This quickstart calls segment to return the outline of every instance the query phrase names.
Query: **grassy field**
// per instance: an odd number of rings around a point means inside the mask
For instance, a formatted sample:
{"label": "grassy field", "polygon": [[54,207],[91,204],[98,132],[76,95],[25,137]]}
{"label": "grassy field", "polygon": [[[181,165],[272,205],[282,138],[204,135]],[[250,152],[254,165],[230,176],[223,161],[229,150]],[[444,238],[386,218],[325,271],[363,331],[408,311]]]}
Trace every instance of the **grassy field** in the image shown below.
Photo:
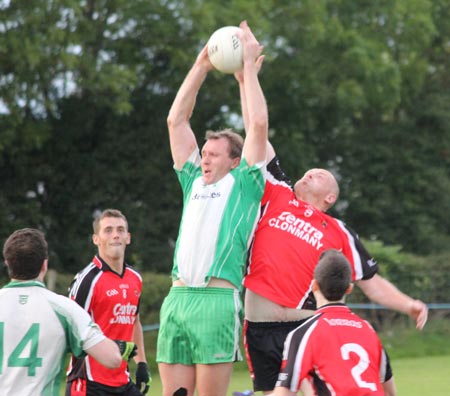
{"label": "grassy field", "polygon": [[[397,389],[397,396],[450,396],[450,321],[448,315],[441,315],[436,319],[430,320],[424,330],[419,333],[409,321],[399,326],[389,326],[388,330],[381,333],[383,343],[390,357]],[[149,331],[144,333],[146,350],[150,365],[153,379],[149,396],[158,396],[162,394],[160,381],[156,364],[154,360],[155,354],[157,331]],[[241,391],[253,389],[245,361],[234,364],[234,370],[228,394],[232,396],[233,391]],[[134,380],[135,367],[133,360],[130,364],[130,371]],[[62,388],[61,396],[65,395]]]}
{"label": "grassy field", "polygon": [[[397,391],[397,396],[450,396],[450,355],[436,356],[392,359],[392,363]],[[238,363],[233,374],[228,394],[232,396],[233,391],[241,391],[252,389],[251,381],[243,363]],[[148,396],[160,396],[162,392],[161,382],[156,370],[152,370],[152,383]],[[64,392],[61,388],[61,396],[64,396]],[[130,370],[133,374],[135,370]],[[258,396],[263,394],[257,393]]]}
{"label": "grassy field", "polygon": [[[450,396],[450,320],[445,316],[434,320],[430,320],[424,330],[419,332],[414,328],[413,323],[409,321],[394,327],[390,326],[388,331],[382,332],[381,337],[390,357],[397,389],[397,396]],[[235,391],[241,391],[253,389],[245,361],[235,364],[231,384],[229,388],[229,396]],[[157,372],[156,364],[151,361],[153,380],[149,396],[161,396],[161,384]],[[155,356],[155,349],[157,332],[147,332],[145,336],[145,343],[149,350],[148,356]],[[132,374],[134,369],[130,367]]]}
{"label": "grassy field", "polygon": [[[431,357],[407,358],[394,359],[392,363],[397,390],[397,396],[450,396],[450,356],[435,356]],[[240,367],[233,374],[229,394],[231,396],[234,391],[243,391],[251,388],[251,382],[248,373]],[[151,396],[161,396],[161,383],[158,375],[153,375],[152,385],[149,394]]]}

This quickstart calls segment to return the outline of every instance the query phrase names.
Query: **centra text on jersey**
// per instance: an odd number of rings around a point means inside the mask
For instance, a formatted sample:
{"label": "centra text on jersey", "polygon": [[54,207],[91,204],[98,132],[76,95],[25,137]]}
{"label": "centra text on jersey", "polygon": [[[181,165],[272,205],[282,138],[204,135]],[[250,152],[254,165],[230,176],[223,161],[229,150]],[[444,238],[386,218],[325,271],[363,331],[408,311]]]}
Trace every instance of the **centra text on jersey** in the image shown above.
{"label": "centra text on jersey", "polygon": [[287,232],[300,239],[303,240],[314,247],[318,250],[324,245],[321,241],[323,237],[323,233],[313,226],[310,223],[298,218],[293,214],[289,212],[284,212],[276,218],[271,218],[268,222],[269,226]]}
{"label": "centra text on jersey", "polygon": [[113,309],[113,313],[114,317],[110,321],[111,324],[115,323],[126,324],[134,324],[135,320],[136,320],[137,306],[129,303],[125,305],[119,303],[115,305]]}

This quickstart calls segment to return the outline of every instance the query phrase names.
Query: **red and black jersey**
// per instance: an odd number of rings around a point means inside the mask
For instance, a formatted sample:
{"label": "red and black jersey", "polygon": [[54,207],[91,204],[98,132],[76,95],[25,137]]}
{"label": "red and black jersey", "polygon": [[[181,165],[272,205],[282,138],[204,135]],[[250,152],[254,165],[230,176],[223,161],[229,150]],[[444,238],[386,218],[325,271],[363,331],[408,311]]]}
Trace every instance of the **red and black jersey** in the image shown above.
{"label": "red and black jersey", "polygon": [[[69,297],[74,300],[88,312],[92,318],[100,327],[106,336],[112,339],[119,340],[132,341],[133,336],[134,324],[138,314],[140,298],[142,287],[142,279],[139,273],[129,265],[125,264],[123,273],[119,274],[113,271],[99,256],[95,256],[92,262],[76,275],[69,289]],[[121,367],[116,369],[108,369],[89,356],[88,356],[81,360],[72,358],[69,380],[80,377],[109,386],[119,386],[127,384],[130,380],[127,368],[127,362],[123,361]]]}
{"label": "red and black jersey", "polygon": [[303,379],[307,378],[312,380],[318,396],[383,396],[384,392],[381,382],[389,380],[392,376],[392,372],[388,358],[375,331],[369,323],[350,311],[348,307],[343,304],[329,304],[318,309],[316,314],[288,335],[285,342],[282,365],[276,386],[288,387],[292,392],[297,392]]}
{"label": "red and black jersey", "polygon": [[378,271],[378,264],[368,253],[355,233],[341,221],[319,210],[306,202],[297,200],[291,185],[280,168],[276,157],[267,166],[268,173],[265,190],[262,200],[262,215],[257,227],[249,257],[249,264],[244,282],[245,287],[262,296],[283,306],[291,308],[303,308],[310,295],[314,269],[322,252],[328,249],[339,249],[347,258],[352,266],[353,280],[369,279]]}

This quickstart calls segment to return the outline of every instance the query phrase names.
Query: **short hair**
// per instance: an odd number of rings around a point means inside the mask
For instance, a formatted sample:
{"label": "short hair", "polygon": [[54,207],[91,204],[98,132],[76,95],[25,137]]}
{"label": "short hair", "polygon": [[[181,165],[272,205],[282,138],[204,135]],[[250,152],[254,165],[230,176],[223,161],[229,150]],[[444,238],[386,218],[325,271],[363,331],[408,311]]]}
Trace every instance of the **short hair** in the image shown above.
{"label": "short hair", "polygon": [[349,261],[347,259],[340,251],[334,249],[330,249],[323,252],[315,269],[314,276],[323,295],[328,301],[338,301],[343,298],[352,280],[352,272]]}
{"label": "short hair", "polygon": [[231,159],[237,158],[241,158],[242,154],[243,144],[244,146],[244,140],[241,135],[240,135],[229,128],[218,131],[213,131],[209,130],[206,132],[205,139],[207,140],[224,138],[228,140],[230,148],[230,152],[229,154]]}
{"label": "short hair", "polygon": [[10,278],[21,280],[30,280],[36,278],[40,273],[43,263],[48,257],[48,245],[44,235],[40,230],[30,228],[18,229],[10,235],[5,242],[3,248],[3,256],[6,263]]}
{"label": "short hair", "polygon": [[127,220],[125,216],[120,210],[114,209],[104,209],[99,215],[94,218],[93,223],[93,230],[94,234],[98,234],[98,233],[100,229],[100,221],[105,218],[109,217],[120,218],[124,220],[126,224],[127,230],[128,228],[128,224]]}

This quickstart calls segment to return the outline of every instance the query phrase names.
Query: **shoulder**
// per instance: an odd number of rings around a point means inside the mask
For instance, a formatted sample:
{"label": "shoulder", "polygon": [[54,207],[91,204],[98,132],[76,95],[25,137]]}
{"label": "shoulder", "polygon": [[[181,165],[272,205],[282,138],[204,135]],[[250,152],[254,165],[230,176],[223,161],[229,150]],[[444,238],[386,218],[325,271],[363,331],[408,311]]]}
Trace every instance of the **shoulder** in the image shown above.
{"label": "shoulder", "polygon": [[[226,177],[226,178],[231,177],[237,184],[241,190],[246,191],[253,191],[257,195],[257,199],[260,200],[265,187],[266,173],[265,161],[258,163],[254,164],[253,166],[249,166],[245,159],[246,158],[242,158],[238,166],[230,171]],[[254,194],[249,194],[252,196]]]}
{"label": "shoulder", "polygon": [[89,318],[88,313],[74,301],[67,297],[62,295],[57,294],[51,291],[46,290],[47,294],[46,296],[47,300],[57,316],[69,321],[77,320],[78,317],[85,317]]}
{"label": "shoulder", "polygon": [[142,277],[140,273],[137,269],[132,266],[128,264],[125,264],[125,273],[129,276],[137,278],[141,283],[142,281]]}
{"label": "shoulder", "polygon": [[178,168],[174,166],[174,169],[177,174],[190,174],[197,171],[199,169],[201,162],[201,158],[200,153],[198,147],[197,147],[189,156],[186,161],[183,165],[182,167]]}
{"label": "shoulder", "polygon": [[282,168],[278,157],[276,155],[267,165],[268,180],[270,177],[270,179],[278,182],[282,182],[284,183],[291,188],[292,188],[292,183],[290,179],[286,174]]}
{"label": "shoulder", "polygon": [[102,268],[94,262],[92,262],[78,273],[74,278],[68,289],[70,298],[77,301],[80,305],[84,306],[85,303],[98,283],[99,280],[105,272]]}
{"label": "shoulder", "polygon": [[240,172],[244,171],[249,172],[266,172],[266,162],[264,161],[258,162],[250,166],[245,158],[246,157],[242,157],[239,164],[236,168],[231,171],[231,173],[236,172]]}
{"label": "shoulder", "polygon": [[288,337],[299,340],[303,338],[306,334],[311,334],[312,330],[320,323],[320,320],[323,314],[321,313],[317,313],[312,316],[308,318],[300,325],[295,329],[290,332]]}
{"label": "shoulder", "polygon": [[89,283],[97,276],[104,271],[101,269],[103,268],[94,262],[92,262],[89,264],[76,274],[73,280],[72,284],[77,283],[77,284],[84,283]]}

